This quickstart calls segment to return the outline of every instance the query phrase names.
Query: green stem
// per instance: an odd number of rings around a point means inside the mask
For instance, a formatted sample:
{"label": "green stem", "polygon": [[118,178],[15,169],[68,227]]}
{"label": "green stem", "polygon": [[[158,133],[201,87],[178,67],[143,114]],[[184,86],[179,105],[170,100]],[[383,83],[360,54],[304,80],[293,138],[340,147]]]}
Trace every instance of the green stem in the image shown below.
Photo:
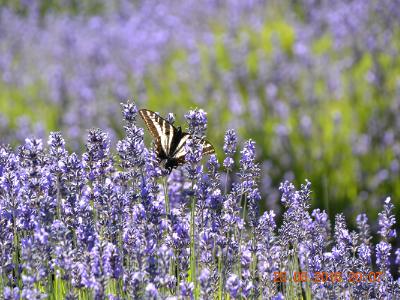
{"label": "green stem", "polygon": [[192,197],[191,212],[191,219],[190,223],[191,235],[191,240],[190,244],[191,248],[191,257],[190,255],[191,261],[191,278],[192,282],[196,283],[196,275],[195,248],[194,237],[195,239],[195,197]]}
{"label": "green stem", "polygon": [[[240,280],[241,278],[241,245],[242,233],[242,229],[239,229],[239,238],[238,242],[239,250],[238,257],[239,255],[238,264],[238,275]],[[242,217],[243,223],[243,227],[245,227],[245,221],[247,202],[247,197],[245,197],[243,210]],[[244,194],[242,190],[240,201],[241,204],[241,202]]]}
{"label": "green stem", "polygon": [[223,299],[223,283],[224,277],[223,279],[222,264],[222,259],[223,255],[221,247],[221,254],[218,260],[218,266],[219,280],[219,284],[218,299],[221,300]]}
{"label": "green stem", "polygon": [[[255,280],[256,276],[257,262],[257,256],[253,250],[252,252],[251,269],[252,278]],[[255,233],[255,229],[253,227],[252,232],[252,248],[255,249],[256,241]]]}
{"label": "green stem", "polygon": [[[178,259],[176,259],[175,264],[177,280],[177,285],[175,290],[175,294],[178,295],[178,291],[180,284],[180,279],[179,268]],[[175,249],[175,258],[179,257],[177,256],[177,252]]]}
{"label": "green stem", "polygon": [[165,204],[166,216],[168,219],[170,212],[170,206],[168,194],[167,183],[167,177],[165,177],[164,180],[164,194]]}
{"label": "green stem", "polygon": [[225,189],[224,193],[226,196],[227,192],[228,186],[229,173],[229,169],[227,169],[225,181]]}
{"label": "green stem", "polygon": [[14,273],[16,281],[20,289],[22,288],[22,282],[19,273],[19,261],[20,255],[19,244],[19,240],[16,222],[16,206],[14,197],[12,197],[12,201],[13,227],[13,232],[14,252],[13,258],[14,262]]}

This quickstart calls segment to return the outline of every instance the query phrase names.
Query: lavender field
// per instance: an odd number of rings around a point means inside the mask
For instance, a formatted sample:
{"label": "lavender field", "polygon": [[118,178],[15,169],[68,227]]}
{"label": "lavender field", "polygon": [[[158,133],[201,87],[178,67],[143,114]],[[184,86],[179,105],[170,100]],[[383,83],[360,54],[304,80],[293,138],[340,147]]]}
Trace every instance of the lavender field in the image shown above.
{"label": "lavender field", "polygon": [[[379,243],[371,243],[371,231],[366,214],[357,215],[357,231],[350,231],[342,214],[336,215],[333,229],[326,212],[316,208],[310,213],[311,182],[307,181],[297,190],[292,183],[285,181],[280,186],[281,202],[285,209],[282,224],[277,226],[274,210],[258,213],[261,196],[258,183],[260,170],[255,158],[255,141],[249,140],[241,146],[239,164],[238,182],[230,183],[227,175],[222,185],[221,167],[228,174],[232,171],[238,139],[233,129],[226,132],[223,149],[225,156],[222,167],[215,155],[211,155],[205,164],[201,164],[202,152],[201,144],[187,143],[186,164],[171,173],[161,168],[153,151],[145,147],[142,130],[136,123],[137,107],[130,103],[123,105],[125,137],[117,143],[115,156],[111,154],[109,135],[98,128],[89,131],[85,152],[81,157],[66,150],[64,140],[60,133],[51,133],[46,147],[40,139],[29,139],[15,152],[5,146],[0,149],[1,191],[1,288],[5,299],[256,299],[393,299],[400,294],[399,280],[395,280],[391,271],[392,239],[396,237],[392,199],[387,198],[379,215]],[[204,134],[207,126],[205,113],[199,109],[186,114],[192,134]],[[276,271],[289,275],[304,272],[308,278],[301,282],[292,280],[276,282]],[[336,280],[319,278],[322,272],[340,275]],[[351,272],[363,274],[365,279],[354,279]],[[400,266],[400,249],[396,249],[396,264]]]}
{"label": "lavender field", "polygon": [[[400,219],[400,59],[400,0],[276,1],[247,0],[203,1],[54,0],[13,1],[3,0],[0,6],[0,299],[393,299],[400,298],[400,242],[396,235],[396,218]],[[153,110],[201,138],[205,136],[214,146],[216,155],[202,155],[202,144],[186,143],[186,163],[169,173],[157,159],[150,136],[138,114],[140,107]],[[321,272],[332,276],[320,279]]]}

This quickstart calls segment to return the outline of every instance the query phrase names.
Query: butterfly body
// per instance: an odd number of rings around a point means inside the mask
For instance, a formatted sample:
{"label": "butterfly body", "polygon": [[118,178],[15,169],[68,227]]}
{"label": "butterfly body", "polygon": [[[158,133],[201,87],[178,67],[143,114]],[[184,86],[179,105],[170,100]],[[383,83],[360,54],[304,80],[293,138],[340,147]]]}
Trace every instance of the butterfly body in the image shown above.
{"label": "butterfly body", "polygon": [[146,109],[140,109],[139,113],[153,137],[155,144],[155,151],[159,161],[166,161],[164,166],[170,173],[174,167],[175,168],[185,163],[186,150],[185,146],[187,141],[194,138],[199,139],[199,141],[203,146],[203,155],[213,153],[215,152],[213,146],[208,141],[194,137],[188,133],[182,131],[181,127],[176,127],[174,126],[154,112]]}

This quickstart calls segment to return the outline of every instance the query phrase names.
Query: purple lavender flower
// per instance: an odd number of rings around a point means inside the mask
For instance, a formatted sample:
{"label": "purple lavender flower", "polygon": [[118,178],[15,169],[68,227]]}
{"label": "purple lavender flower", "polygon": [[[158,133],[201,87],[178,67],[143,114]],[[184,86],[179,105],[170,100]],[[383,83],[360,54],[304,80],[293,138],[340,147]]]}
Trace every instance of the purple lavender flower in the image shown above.
{"label": "purple lavender flower", "polygon": [[241,173],[243,177],[246,173],[257,177],[259,175],[259,171],[258,166],[255,162],[255,142],[251,140],[250,140],[246,142],[244,147],[241,153],[240,165],[241,167]]}
{"label": "purple lavender flower", "polygon": [[171,124],[173,124],[175,121],[175,117],[173,113],[169,113],[166,118],[167,121]]}
{"label": "purple lavender flower", "polygon": [[365,244],[361,244],[359,248],[358,249],[358,255],[361,260],[364,264],[369,265],[371,262],[371,255],[372,255],[370,247]]}
{"label": "purple lavender flower", "polygon": [[278,293],[270,299],[274,300],[284,300],[285,298],[281,292]]}
{"label": "purple lavender flower", "polygon": [[5,288],[4,286],[3,296],[5,300],[16,300],[20,299],[20,291],[18,287],[14,287],[12,290],[10,287],[6,286]]}
{"label": "purple lavender flower", "polygon": [[376,245],[376,261],[378,266],[380,270],[387,270],[390,264],[389,260],[390,252],[392,248],[392,246],[388,243],[384,241],[382,241]]}
{"label": "purple lavender flower", "polygon": [[99,162],[104,159],[109,155],[110,150],[109,139],[106,133],[99,129],[89,129],[88,141],[86,147],[87,152],[83,156],[83,161],[88,164]]}
{"label": "purple lavender flower", "polygon": [[60,158],[61,157],[65,157],[66,153],[65,146],[65,142],[60,132],[51,132],[49,137],[48,144],[50,146],[49,153],[52,157]]}
{"label": "purple lavender flower", "polygon": [[230,296],[234,299],[238,298],[240,296],[241,282],[239,278],[236,274],[231,274],[227,280],[226,284],[226,288],[229,293]]}
{"label": "purple lavender flower", "polygon": [[186,151],[185,161],[187,162],[186,169],[188,173],[188,179],[193,180],[197,178],[202,170],[202,166],[198,165],[202,157],[202,145],[195,140],[197,139],[189,139],[186,143],[185,145]]}
{"label": "purple lavender flower", "polygon": [[120,251],[119,250],[115,245],[111,243],[107,243],[104,248],[103,251],[102,261],[104,276],[107,278],[119,279],[121,278],[123,273],[123,269]]}
{"label": "purple lavender flower", "polygon": [[279,230],[281,236],[285,238],[282,241],[286,246],[289,242],[293,245],[297,245],[306,238],[307,232],[307,228],[309,225],[311,220],[307,210],[310,205],[310,187],[311,183],[307,180],[305,185],[301,185],[301,190],[296,192],[294,185],[286,181],[280,185],[280,190],[282,193],[281,201],[287,210],[284,214],[284,219],[283,224]]}
{"label": "purple lavender flower", "polygon": [[237,143],[237,138],[236,134],[234,130],[228,130],[225,135],[223,149],[227,157],[225,159],[223,163],[224,167],[229,171],[232,169],[234,162],[233,158],[232,158],[236,151]]}
{"label": "purple lavender flower", "polygon": [[351,238],[350,233],[347,227],[344,216],[340,214],[336,216],[335,220],[335,224],[334,237],[335,237],[336,245],[333,249],[332,252],[334,256],[334,258],[338,261],[343,261],[342,266],[345,267],[346,260],[349,258],[346,256],[350,254],[348,253],[351,241]]}
{"label": "purple lavender flower", "polygon": [[207,114],[201,109],[196,109],[194,110],[190,110],[185,116],[189,126],[188,130],[190,134],[197,136],[201,138],[205,135],[205,132],[207,128]]}
{"label": "purple lavender flower", "polygon": [[159,294],[157,289],[153,283],[150,283],[146,286],[145,291],[145,295],[146,299],[153,299],[155,300],[159,298]]}
{"label": "purple lavender flower", "polygon": [[128,101],[127,103],[121,103],[121,105],[123,109],[123,116],[125,121],[129,123],[135,123],[137,114],[138,114],[138,110],[135,104],[132,103]]}
{"label": "purple lavender flower", "polygon": [[265,240],[268,244],[264,247],[265,246],[259,244],[259,250],[257,254],[258,260],[258,264],[257,269],[260,275],[260,280],[259,287],[261,291],[263,298],[267,298],[272,296],[276,293],[277,287],[273,284],[274,276],[274,272],[278,272],[280,269],[280,264],[279,264],[282,254],[280,248],[275,241],[276,239],[275,235],[271,235]]}
{"label": "purple lavender flower", "polygon": [[394,215],[391,214],[392,210],[393,210],[394,206],[391,202],[391,198],[389,196],[385,201],[384,208],[383,212],[379,213],[379,223],[380,229],[378,232],[384,240],[388,240],[392,238],[396,237],[396,230],[391,228],[396,222]]}
{"label": "purple lavender flower", "polygon": [[201,287],[201,292],[203,297],[206,297],[212,293],[210,281],[211,272],[206,268],[202,270],[201,271],[198,279]]}
{"label": "purple lavender flower", "polygon": [[398,248],[395,252],[395,257],[396,255],[395,262],[396,264],[400,266],[400,248]]}
{"label": "purple lavender flower", "polygon": [[249,223],[252,227],[256,227],[258,225],[259,209],[259,203],[261,200],[261,195],[258,189],[259,188],[256,188],[250,192],[247,197],[248,205],[248,219]]}
{"label": "purple lavender flower", "polygon": [[364,213],[365,214],[360,214],[356,217],[357,227],[358,228],[361,241],[366,244],[369,244],[372,237],[370,235],[370,227],[368,223],[368,218],[366,214]]}
{"label": "purple lavender flower", "polygon": [[194,299],[193,293],[194,289],[194,285],[193,282],[189,282],[183,281],[180,285],[180,295],[185,298],[192,299]]}
{"label": "purple lavender flower", "polygon": [[231,157],[235,154],[237,145],[237,138],[236,134],[234,130],[228,130],[225,135],[224,140],[224,144],[223,148],[224,152],[226,155]]}

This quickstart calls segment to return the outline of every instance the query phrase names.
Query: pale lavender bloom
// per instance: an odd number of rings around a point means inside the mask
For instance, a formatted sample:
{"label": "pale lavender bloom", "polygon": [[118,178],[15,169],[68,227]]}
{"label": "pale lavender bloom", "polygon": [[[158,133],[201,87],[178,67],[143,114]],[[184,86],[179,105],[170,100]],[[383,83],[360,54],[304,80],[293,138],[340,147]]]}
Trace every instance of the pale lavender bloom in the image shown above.
{"label": "pale lavender bloom", "polygon": [[284,217],[283,225],[280,227],[279,232],[281,236],[281,242],[285,245],[291,244],[294,245],[298,245],[303,242],[307,236],[308,229],[310,225],[311,219],[307,210],[310,206],[310,189],[311,183],[306,180],[306,184],[301,186],[300,192],[296,190],[293,184],[287,181],[281,184],[279,189],[282,193],[281,201],[287,209],[284,214],[283,219]]}
{"label": "pale lavender bloom", "polygon": [[191,180],[197,179],[202,170],[202,166],[198,164],[201,161],[203,148],[201,144],[195,139],[190,139],[186,142],[185,146],[186,150],[185,161],[188,163],[185,167],[188,173],[188,178]]}
{"label": "pale lavender bloom", "polygon": [[259,166],[255,161],[255,144],[251,139],[245,143],[243,150],[241,152],[240,167],[240,171],[238,175],[241,181],[241,185],[240,187],[241,191],[240,193],[240,199],[244,193],[246,195],[246,199],[248,206],[248,220],[251,226],[257,226],[258,208],[259,201],[261,200],[261,196],[257,186],[257,183],[260,172]]}
{"label": "pale lavender bloom", "polygon": [[166,118],[167,121],[171,124],[173,124],[175,121],[175,117],[173,113],[169,113]]}
{"label": "pale lavender bloom", "polygon": [[223,163],[224,166],[228,171],[231,170],[234,164],[233,155],[235,154],[237,145],[237,138],[236,134],[234,130],[228,130],[225,135],[224,140],[224,144],[223,149],[227,157],[225,159]]}
{"label": "pale lavender bloom", "polygon": [[122,277],[123,270],[122,263],[119,250],[115,245],[111,243],[107,243],[103,249],[102,264],[104,276],[108,277],[106,278],[111,278],[118,279]]}
{"label": "pale lavender bloom", "polygon": [[168,196],[172,207],[176,207],[185,203],[186,198],[185,197],[184,189],[183,189],[185,181],[185,177],[183,175],[183,171],[179,170],[174,170],[168,178]]}
{"label": "pale lavender bloom", "polygon": [[314,209],[311,215],[313,219],[308,225],[309,238],[302,243],[307,251],[305,253],[307,262],[302,262],[308,264],[308,268],[313,275],[313,272],[319,272],[323,271],[323,257],[322,253],[326,250],[327,244],[330,238],[330,228],[328,216],[325,211],[320,212],[320,209]]}
{"label": "pale lavender bloom", "polygon": [[392,247],[390,244],[384,241],[380,241],[376,246],[376,262],[380,270],[387,270],[390,264],[389,260],[390,254]]}
{"label": "pale lavender bloom", "polygon": [[252,227],[256,227],[258,225],[259,209],[259,204],[261,200],[261,195],[258,189],[259,188],[255,188],[248,194],[247,198],[248,202],[248,220],[250,224]]}
{"label": "pale lavender bloom", "polygon": [[20,298],[20,292],[18,287],[14,287],[12,290],[10,287],[6,286],[5,288],[4,286],[3,296],[5,300],[19,300]]}
{"label": "pale lavender bloom", "polygon": [[284,300],[285,298],[281,292],[278,293],[270,299],[274,300]]}
{"label": "pale lavender bloom", "polygon": [[356,217],[357,227],[358,228],[361,241],[366,244],[370,244],[369,243],[372,237],[370,235],[370,227],[368,223],[368,218],[366,214],[364,213],[362,214],[360,214]]}
{"label": "pale lavender bloom", "polygon": [[200,137],[203,137],[207,128],[207,113],[205,112],[201,109],[196,109],[194,110],[190,110],[185,116],[189,126],[188,130],[190,134]]}
{"label": "pale lavender bloom", "polygon": [[116,149],[121,160],[121,165],[124,169],[128,169],[135,166],[142,166],[144,163],[144,159],[143,155],[144,149],[143,135],[144,135],[143,129],[135,126],[130,127],[125,128],[127,134],[126,138],[122,140],[117,143]]}
{"label": "pale lavender bloom", "polygon": [[396,230],[391,228],[396,224],[396,221],[394,215],[392,215],[392,211],[394,207],[395,206],[391,203],[391,199],[389,196],[385,201],[384,208],[383,212],[379,213],[379,223],[380,229],[378,232],[384,240],[388,240],[392,238],[396,237]]}
{"label": "pale lavender bloom", "polygon": [[231,157],[235,154],[237,145],[237,138],[236,134],[234,130],[228,130],[225,134],[224,140],[224,144],[223,148],[224,152],[227,156]]}
{"label": "pale lavender bloom", "polygon": [[233,158],[229,157],[226,157],[224,160],[223,164],[224,166],[227,170],[231,170],[234,164],[234,162]]}
{"label": "pale lavender bloom", "polygon": [[342,267],[344,268],[348,258],[347,255],[349,255],[348,251],[350,250],[351,239],[350,232],[348,231],[344,216],[340,214],[336,216],[335,221],[335,226],[334,235],[336,243],[336,245],[333,249],[332,252],[334,256],[334,258],[338,261],[342,261]]}
{"label": "pale lavender bloom", "polygon": [[158,262],[158,270],[156,280],[162,287],[171,287],[175,284],[176,284],[174,276],[171,276],[167,273],[170,269],[171,264],[171,260],[174,256],[174,254],[173,250],[166,245],[164,244],[159,248],[157,252]]}
{"label": "pale lavender bloom", "polygon": [[193,293],[194,289],[194,285],[193,282],[189,282],[183,281],[180,285],[180,294],[182,297],[186,297],[189,299],[194,299]]}
{"label": "pale lavender bloom", "polygon": [[125,121],[129,123],[135,123],[138,110],[135,104],[132,103],[128,101],[127,103],[121,103],[121,105],[123,109],[123,116]]}
{"label": "pale lavender bloom", "polygon": [[371,251],[370,247],[365,244],[361,244],[359,248],[358,249],[358,255],[361,260],[364,264],[369,265],[371,262]]}
{"label": "pale lavender bloom", "polygon": [[153,283],[148,283],[145,289],[145,295],[146,299],[155,299],[153,300],[159,299],[159,294],[157,289]]}
{"label": "pale lavender bloom", "polygon": [[62,136],[60,132],[51,132],[48,141],[48,145],[50,146],[49,153],[52,157],[64,157],[66,154],[65,145],[65,141]]}
{"label": "pale lavender bloom", "polygon": [[48,296],[46,294],[40,291],[35,287],[35,283],[39,282],[48,276],[49,271],[46,267],[49,257],[48,253],[46,253],[44,245],[37,243],[31,238],[26,238],[21,241],[21,256],[23,272],[21,276],[23,284],[22,294],[22,298],[27,299],[44,299]]}
{"label": "pale lavender bloom", "polygon": [[201,293],[203,297],[204,298],[208,297],[212,292],[210,281],[211,272],[206,268],[202,269],[198,278],[201,288]]}
{"label": "pale lavender bloom", "polygon": [[83,156],[83,161],[88,164],[100,161],[108,156],[110,151],[110,143],[108,135],[100,129],[90,129],[89,132],[86,148],[87,152]]}
{"label": "pale lavender bloom", "polygon": [[244,173],[242,174],[248,173],[252,175],[258,175],[258,166],[255,162],[255,142],[251,140],[250,140],[246,142],[244,147],[241,153],[240,165],[241,167],[241,174]]}
{"label": "pale lavender bloom", "polygon": [[398,248],[395,252],[396,257],[395,259],[395,263],[400,266],[400,248]]}
{"label": "pale lavender bloom", "polygon": [[235,274],[231,274],[227,280],[226,283],[226,289],[231,297],[234,299],[238,298],[240,295],[240,291],[242,283],[238,276]]}
{"label": "pale lavender bloom", "polygon": [[35,228],[34,235],[35,242],[37,242],[43,245],[47,245],[49,237],[49,233],[43,228],[37,225]]}
{"label": "pale lavender bloom", "polygon": [[212,175],[213,179],[217,180],[219,177],[219,173],[218,173],[220,165],[218,161],[218,159],[216,155],[214,154],[212,154],[207,162],[207,169],[208,169],[210,174]]}

